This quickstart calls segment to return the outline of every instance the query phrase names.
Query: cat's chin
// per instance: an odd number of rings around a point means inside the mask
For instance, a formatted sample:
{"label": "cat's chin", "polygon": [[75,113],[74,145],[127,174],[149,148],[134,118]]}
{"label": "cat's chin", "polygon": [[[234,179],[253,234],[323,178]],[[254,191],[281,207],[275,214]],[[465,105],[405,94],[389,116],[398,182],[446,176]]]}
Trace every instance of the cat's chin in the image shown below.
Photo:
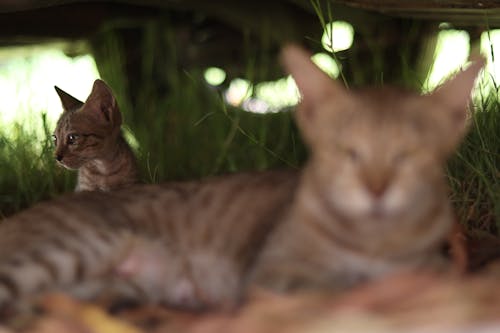
{"label": "cat's chin", "polygon": [[399,215],[398,213],[399,212],[394,210],[388,209],[382,205],[375,203],[370,210],[366,213],[366,217],[371,220],[380,221],[388,221],[393,219]]}
{"label": "cat's chin", "polygon": [[405,208],[401,206],[395,207],[388,204],[387,200],[375,200],[368,198],[362,201],[360,200],[354,204],[346,205],[336,205],[333,202],[332,205],[336,207],[337,212],[342,216],[346,217],[353,220],[374,221],[392,221],[402,214],[404,214]]}

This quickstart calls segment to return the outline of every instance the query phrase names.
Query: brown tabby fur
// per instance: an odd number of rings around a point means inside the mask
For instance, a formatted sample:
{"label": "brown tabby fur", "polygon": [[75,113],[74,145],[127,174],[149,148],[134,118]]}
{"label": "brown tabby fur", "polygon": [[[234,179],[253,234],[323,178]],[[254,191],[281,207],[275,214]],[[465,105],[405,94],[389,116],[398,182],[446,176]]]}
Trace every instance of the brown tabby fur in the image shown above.
{"label": "brown tabby fur", "polygon": [[293,171],[233,174],[195,182],[135,186],[113,192],[90,192],[78,193],[40,204],[11,218],[0,226],[0,304],[8,304],[20,297],[55,288],[69,290],[87,297],[95,296],[105,286],[124,292],[121,287],[131,289],[145,300],[162,302],[175,306],[194,308],[237,303],[249,282],[277,290],[312,288],[340,288],[396,271],[435,265],[441,261],[439,247],[449,233],[452,221],[443,172],[443,164],[464,133],[465,107],[480,64],[475,64],[428,97],[392,88],[370,89],[350,93],[330,79],[312,64],[306,51],[290,45],[284,51],[285,66],[295,79],[304,99],[297,111],[297,122],[311,150],[311,158],[300,175]]}
{"label": "brown tabby fur", "polygon": [[[263,241],[284,208],[289,206],[298,177],[291,171],[269,171],[261,173],[236,174],[212,178],[201,181],[155,185],[136,185],[126,189],[110,192],[81,192],[40,204],[9,219],[0,226],[0,304],[8,303],[23,296],[54,288],[69,290],[85,297],[92,297],[104,287],[116,288],[117,282],[124,281],[133,287],[131,296],[139,296],[146,301],[160,301],[178,307],[199,308],[214,305],[231,305],[239,300],[248,272]],[[81,287],[96,280],[107,284],[96,289]]]}
{"label": "brown tabby fur", "polygon": [[131,185],[138,182],[138,170],[135,156],[123,137],[121,131],[122,117],[115,99],[109,87],[102,80],[96,80],[88,99],[83,103],[60,89],[55,87],[65,110],[59,119],[53,136],[56,145],[55,156],[59,164],[69,169],[78,169],[78,179],[75,191],[90,191],[95,190],[108,191]]}

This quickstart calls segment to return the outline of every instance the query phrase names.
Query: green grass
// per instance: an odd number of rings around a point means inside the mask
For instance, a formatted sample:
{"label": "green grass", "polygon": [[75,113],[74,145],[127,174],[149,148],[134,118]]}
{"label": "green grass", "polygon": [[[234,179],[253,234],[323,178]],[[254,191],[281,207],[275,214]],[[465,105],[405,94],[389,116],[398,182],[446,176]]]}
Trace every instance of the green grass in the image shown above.
{"label": "green grass", "polygon": [[485,96],[482,87],[479,87],[479,96],[475,99],[470,121],[470,130],[455,155],[450,161],[448,167],[448,175],[452,191],[451,197],[459,219],[469,230],[481,230],[496,234],[500,232],[500,102],[497,93],[493,92]]}
{"label": "green grass", "polygon": [[[239,109],[226,106],[219,92],[208,88],[204,82],[200,72],[181,76],[179,85],[173,88],[172,93],[157,104],[151,103],[147,105],[148,113],[142,121],[131,126],[142,148],[139,153],[149,183],[169,179],[184,179],[234,171],[264,169],[286,165],[292,167],[298,167],[304,156],[304,150],[301,144],[290,112],[284,112],[264,115],[248,113]],[[151,101],[150,96],[143,101]]]}
{"label": "green grass", "polygon": [[[53,196],[74,187],[74,176],[54,165],[52,141],[48,130],[45,126],[46,138],[41,141],[35,134],[26,130],[19,124],[15,124],[13,136],[0,131],[0,216],[7,216],[36,202]],[[44,118],[40,117],[40,124],[45,124]]]}

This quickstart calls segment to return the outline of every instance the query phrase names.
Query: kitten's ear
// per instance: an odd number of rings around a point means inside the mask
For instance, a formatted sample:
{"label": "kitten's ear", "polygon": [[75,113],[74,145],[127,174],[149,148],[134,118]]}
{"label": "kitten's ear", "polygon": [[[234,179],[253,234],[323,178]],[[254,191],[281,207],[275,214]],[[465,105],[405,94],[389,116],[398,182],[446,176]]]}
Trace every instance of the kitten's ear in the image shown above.
{"label": "kitten's ear", "polygon": [[93,116],[101,123],[109,124],[114,127],[120,127],[122,120],[121,115],[115,98],[110,88],[102,80],[96,79],[91,92],[85,103],[85,107],[81,111],[92,113]]}
{"label": "kitten's ear", "polygon": [[84,103],[72,96],[67,93],[55,85],[54,87],[61,101],[64,110],[69,111],[73,111],[79,109]]}
{"label": "kitten's ear", "polygon": [[431,93],[431,97],[436,98],[440,101],[441,105],[444,105],[443,112],[447,112],[443,116],[448,117],[445,122],[448,126],[450,135],[450,141],[447,148],[453,150],[456,145],[465,133],[466,129],[467,111],[467,107],[470,103],[472,90],[476,79],[480,71],[485,66],[485,59],[482,57],[475,57],[472,64],[466,69],[458,73],[451,79],[447,81]]}
{"label": "kitten's ear", "polygon": [[304,135],[309,136],[314,133],[317,129],[318,124],[321,124],[322,113],[327,110],[320,110],[321,106],[329,99],[334,96],[339,101],[346,98],[348,94],[347,90],[340,84],[331,78],[312,62],[310,53],[297,45],[289,44],[284,47],[282,51],[281,58],[283,65],[286,70],[293,78],[298,88],[301,95],[301,101],[296,113],[296,120]]}

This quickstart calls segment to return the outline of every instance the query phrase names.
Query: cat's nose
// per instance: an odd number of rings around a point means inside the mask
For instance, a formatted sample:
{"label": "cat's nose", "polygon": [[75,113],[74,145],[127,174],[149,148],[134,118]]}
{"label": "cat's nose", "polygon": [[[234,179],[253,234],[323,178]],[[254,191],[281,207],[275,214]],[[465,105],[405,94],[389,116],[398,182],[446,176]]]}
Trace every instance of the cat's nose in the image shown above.
{"label": "cat's nose", "polygon": [[389,180],[384,178],[377,178],[373,179],[370,179],[365,181],[365,185],[367,189],[374,198],[377,199],[381,198],[387,190],[389,186]]}
{"label": "cat's nose", "polygon": [[63,155],[61,154],[56,154],[55,159],[56,157],[56,160],[60,162],[63,158]]}
{"label": "cat's nose", "polygon": [[377,183],[377,185],[373,185],[369,187],[370,192],[373,196],[374,197],[378,199],[379,198],[381,198],[386,191],[387,187],[387,183]]}
{"label": "cat's nose", "polygon": [[373,199],[379,199],[384,196],[384,195],[390,186],[392,176],[390,170],[385,170],[382,168],[373,165],[368,168],[364,169],[360,175],[361,178],[366,191],[371,195]]}

